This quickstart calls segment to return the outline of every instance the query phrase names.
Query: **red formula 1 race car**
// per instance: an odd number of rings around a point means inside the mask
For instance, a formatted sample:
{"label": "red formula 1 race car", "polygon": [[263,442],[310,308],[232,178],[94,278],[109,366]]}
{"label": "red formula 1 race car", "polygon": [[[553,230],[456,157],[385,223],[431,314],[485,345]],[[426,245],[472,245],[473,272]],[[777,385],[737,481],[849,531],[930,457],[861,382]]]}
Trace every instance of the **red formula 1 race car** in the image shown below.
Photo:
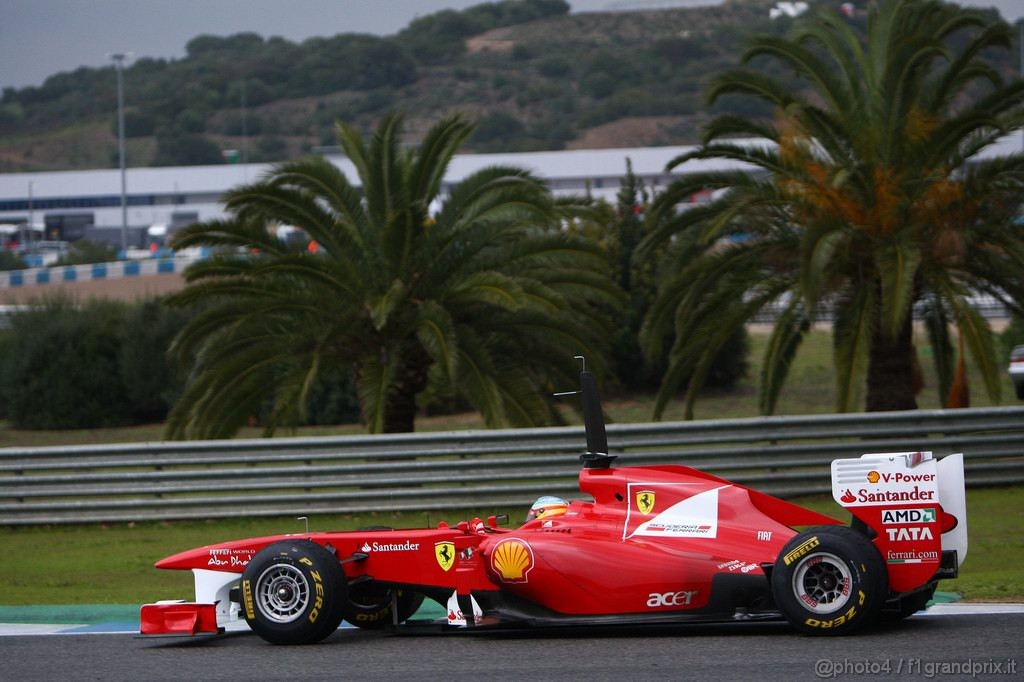
{"label": "red formula 1 race car", "polygon": [[231,621],[243,621],[264,640],[276,644],[307,644],[323,640],[344,621],[365,628],[403,627],[427,597],[447,607],[448,619],[436,623],[441,628],[526,627],[598,624],[639,624],[784,619],[801,632],[819,635],[848,634],[881,618],[903,618],[925,607],[939,579],[955,577],[967,551],[967,536],[962,454],[937,460],[928,453],[886,453],[832,462],[833,496],[854,517],[851,525],[688,467],[676,466],[615,467],[609,454],[594,377],[586,371],[581,376],[588,444],[578,484],[593,501],[541,504],[535,517],[516,529],[501,528],[493,517],[426,529],[319,532],[238,540],[187,551],[158,561],[157,568],[194,571],[196,592],[195,602],[159,602],[141,607],[142,635],[217,634]]}

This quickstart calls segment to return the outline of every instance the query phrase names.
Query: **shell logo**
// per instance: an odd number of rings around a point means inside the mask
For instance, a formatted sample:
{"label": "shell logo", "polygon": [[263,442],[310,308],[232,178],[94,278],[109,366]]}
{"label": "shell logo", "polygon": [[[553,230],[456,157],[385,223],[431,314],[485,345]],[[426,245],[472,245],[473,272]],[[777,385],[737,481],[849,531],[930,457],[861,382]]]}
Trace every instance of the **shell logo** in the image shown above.
{"label": "shell logo", "polygon": [[867,475],[867,479],[869,483],[876,484],[880,479],[880,474],[876,471],[870,471]]}
{"label": "shell logo", "polygon": [[528,582],[528,574],[535,564],[532,550],[526,542],[518,539],[505,539],[498,543],[492,551],[490,561],[491,567],[498,576],[502,582],[515,584]]}

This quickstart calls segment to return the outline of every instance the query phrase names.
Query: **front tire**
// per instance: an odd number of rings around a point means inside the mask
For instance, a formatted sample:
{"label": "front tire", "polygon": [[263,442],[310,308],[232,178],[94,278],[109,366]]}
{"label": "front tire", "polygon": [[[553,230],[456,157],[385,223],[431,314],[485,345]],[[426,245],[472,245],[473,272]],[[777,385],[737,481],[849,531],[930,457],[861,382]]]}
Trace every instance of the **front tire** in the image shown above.
{"label": "front tire", "polygon": [[344,573],[336,557],[322,546],[310,541],[286,541],[272,544],[257,553],[243,572],[240,587],[244,615],[251,629],[267,642],[280,645],[313,644],[324,639],[337,629],[342,619],[341,605],[346,598],[346,583]]}
{"label": "front tire", "polygon": [[793,627],[802,632],[815,635],[839,635],[854,632],[876,619],[888,593],[887,572],[880,554],[867,537],[852,528],[841,526],[821,526],[798,534],[783,547],[772,571],[772,590],[777,606]]}

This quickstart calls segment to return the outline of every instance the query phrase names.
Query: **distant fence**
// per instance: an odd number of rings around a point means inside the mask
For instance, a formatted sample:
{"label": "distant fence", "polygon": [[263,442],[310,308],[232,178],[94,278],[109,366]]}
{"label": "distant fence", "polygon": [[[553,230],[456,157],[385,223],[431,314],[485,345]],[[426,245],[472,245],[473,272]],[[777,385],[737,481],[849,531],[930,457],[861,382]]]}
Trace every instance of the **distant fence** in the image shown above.
{"label": "distant fence", "polygon": [[128,260],[80,265],[40,267],[21,270],[0,271],[0,289],[12,289],[62,283],[70,283],[180,273],[190,264],[195,261],[197,257],[169,257],[140,260]]}
{"label": "distant fence", "polygon": [[[483,510],[528,504],[540,493],[579,497],[576,482],[585,433],[579,427],[364,436],[180,442],[0,449],[0,525],[51,524],[345,513],[475,508]],[[682,463],[782,497],[829,492],[829,465],[832,459],[874,452],[931,450],[937,457],[964,451],[968,487],[1024,483],[1024,406],[638,424],[609,424],[609,446],[621,465]]]}

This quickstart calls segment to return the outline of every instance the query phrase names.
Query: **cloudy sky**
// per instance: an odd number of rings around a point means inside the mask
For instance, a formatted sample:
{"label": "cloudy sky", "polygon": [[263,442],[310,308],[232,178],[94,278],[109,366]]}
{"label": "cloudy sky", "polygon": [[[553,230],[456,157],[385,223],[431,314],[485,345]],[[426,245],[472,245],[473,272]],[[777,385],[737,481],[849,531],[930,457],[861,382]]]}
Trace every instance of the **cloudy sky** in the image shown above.
{"label": "cloudy sky", "polygon": [[[199,34],[229,35],[251,30],[266,37],[277,35],[297,42],[312,36],[330,36],[339,33],[362,32],[386,35],[395,33],[415,18],[445,8],[461,9],[482,2],[479,0],[37,0],[0,0],[0,88],[39,85],[50,75],[82,66],[99,66],[109,63],[109,53],[130,51],[136,57],[178,58],[184,56],[185,43]],[[573,12],[638,8],[714,4],[718,0],[569,0]],[[1013,21],[1024,15],[1024,0],[965,0],[964,4],[999,7],[1005,19]]]}

